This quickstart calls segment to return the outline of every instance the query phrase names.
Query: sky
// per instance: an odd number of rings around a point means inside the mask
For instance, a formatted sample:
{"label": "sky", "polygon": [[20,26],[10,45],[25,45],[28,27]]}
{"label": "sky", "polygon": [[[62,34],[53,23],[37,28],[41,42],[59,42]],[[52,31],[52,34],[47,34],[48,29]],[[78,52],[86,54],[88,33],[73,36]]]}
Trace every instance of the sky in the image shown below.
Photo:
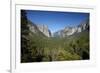
{"label": "sky", "polygon": [[28,20],[29,20],[34,23],[36,24],[43,25],[47,25],[50,31],[53,33],[65,28],[66,27],[73,27],[78,25],[83,21],[89,18],[89,13],[85,13],[71,12],[63,12],[49,11],[42,11],[30,10],[26,10]]}

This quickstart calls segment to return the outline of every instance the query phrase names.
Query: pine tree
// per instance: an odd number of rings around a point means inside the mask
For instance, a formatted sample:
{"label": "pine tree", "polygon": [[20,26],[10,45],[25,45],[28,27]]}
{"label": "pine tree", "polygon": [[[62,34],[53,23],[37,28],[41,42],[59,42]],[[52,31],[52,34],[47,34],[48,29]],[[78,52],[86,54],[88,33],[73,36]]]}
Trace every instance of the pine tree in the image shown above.
{"label": "pine tree", "polygon": [[29,29],[28,25],[27,14],[25,10],[21,10],[21,62],[27,62],[32,60],[31,55],[29,48],[29,40],[30,42],[29,37]]}

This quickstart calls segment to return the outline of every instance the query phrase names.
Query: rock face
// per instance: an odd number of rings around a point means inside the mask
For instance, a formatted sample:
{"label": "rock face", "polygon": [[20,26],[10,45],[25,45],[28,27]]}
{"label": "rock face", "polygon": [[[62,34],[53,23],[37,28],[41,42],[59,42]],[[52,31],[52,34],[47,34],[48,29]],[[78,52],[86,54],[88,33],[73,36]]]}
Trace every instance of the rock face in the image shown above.
{"label": "rock face", "polygon": [[37,25],[37,27],[45,36],[50,37],[51,36],[51,32],[50,31],[46,25]]}
{"label": "rock face", "polygon": [[74,27],[65,27],[65,28],[54,33],[53,36],[55,37],[59,36],[57,37],[64,37],[72,35],[76,33],[79,33],[86,30],[89,30],[89,20],[83,22],[79,25]]}
{"label": "rock face", "polygon": [[64,37],[69,36],[74,34],[79,33],[86,30],[89,30],[89,20],[87,20],[83,22],[79,25],[74,27],[65,27],[65,28],[54,33],[53,34],[52,36],[51,33],[51,32],[48,28],[48,26],[44,25],[35,24],[29,21],[28,24],[30,31],[37,34],[41,34],[40,33],[46,36],[47,37]]}
{"label": "rock face", "polygon": [[45,25],[38,25],[31,22],[28,23],[28,24],[30,31],[36,34],[42,33],[44,35],[48,37],[51,37],[51,33],[47,26]]}

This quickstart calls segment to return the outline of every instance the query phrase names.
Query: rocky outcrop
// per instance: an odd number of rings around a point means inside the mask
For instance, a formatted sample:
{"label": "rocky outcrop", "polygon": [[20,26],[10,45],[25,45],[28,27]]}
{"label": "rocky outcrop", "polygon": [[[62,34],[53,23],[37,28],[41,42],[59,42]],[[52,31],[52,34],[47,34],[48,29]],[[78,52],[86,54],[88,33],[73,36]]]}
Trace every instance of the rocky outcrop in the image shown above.
{"label": "rocky outcrop", "polygon": [[34,33],[39,34],[41,33],[47,37],[64,37],[69,36],[74,34],[79,33],[86,30],[89,30],[89,20],[87,20],[81,23],[77,26],[71,27],[65,27],[65,28],[54,33],[53,34],[52,36],[51,33],[51,32],[48,28],[48,26],[44,25],[35,24],[29,21],[28,24],[30,31]]}
{"label": "rocky outcrop", "polygon": [[45,25],[43,25],[35,24],[29,21],[28,26],[29,26],[29,30],[34,33],[37,34],[41,33],[46,36],[49,37],[51,37],[51,33],[47,26]]}
{"label": "rocky outcrop", "polygon": [[47,26],[45,25],[37,25],[37,27],[45,36],[50,37],[51,37],[51,33]]}
{"label": "rocky outcrop", "polygon": [[55,37],[59,36],[57,37],[64,37],[72,35],[76,33],[79,33],[86,30],[89,30],[89,20],[87,20],[83,22],[79,25],[74,27],[65,27],[65,28],[54,33],[53,36]]}

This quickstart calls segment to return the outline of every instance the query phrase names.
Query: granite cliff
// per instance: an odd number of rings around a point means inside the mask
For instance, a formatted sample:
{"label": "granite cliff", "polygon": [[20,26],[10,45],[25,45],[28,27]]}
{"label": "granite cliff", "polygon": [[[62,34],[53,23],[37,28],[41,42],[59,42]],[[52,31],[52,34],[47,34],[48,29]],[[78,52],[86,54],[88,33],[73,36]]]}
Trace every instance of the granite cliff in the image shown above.
{"label": "granite cliff", "polygon": [[89,30],[89,21],[87,20],[81,23],[77,26],[71,27],[65,27],[65,28],[54,33],[53,34],[54,37],[64,37],[72,35],[78,33],[82,32],[86,30]]}

